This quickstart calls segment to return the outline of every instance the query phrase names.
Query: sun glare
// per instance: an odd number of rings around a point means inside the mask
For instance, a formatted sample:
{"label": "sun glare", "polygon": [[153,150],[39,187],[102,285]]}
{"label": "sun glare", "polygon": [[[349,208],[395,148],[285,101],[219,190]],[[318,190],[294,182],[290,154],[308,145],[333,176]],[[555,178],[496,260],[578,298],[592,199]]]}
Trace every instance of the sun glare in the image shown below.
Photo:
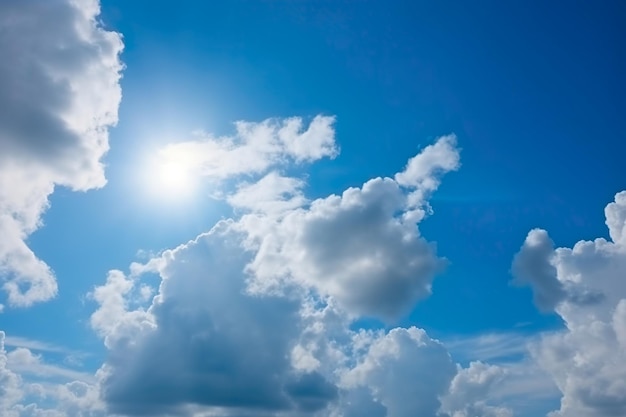
{"label": "sun glare", "polygon": [[161,151],[152,158],[145,173],[150,189],[151,193],[163,198],[180,198],[187,197],[194,192],[196,184],[196,180],[193,174],[193,166],[191,158],[179,153]]}
{"label": "sun glare", "polygon": [[175,161],[168,161],[161,164],[158,168],[157,174],[159,181],[164,188],[172,188],[176,189],[185,188],[190,179],[190,176],[188,170],[183,161]]}

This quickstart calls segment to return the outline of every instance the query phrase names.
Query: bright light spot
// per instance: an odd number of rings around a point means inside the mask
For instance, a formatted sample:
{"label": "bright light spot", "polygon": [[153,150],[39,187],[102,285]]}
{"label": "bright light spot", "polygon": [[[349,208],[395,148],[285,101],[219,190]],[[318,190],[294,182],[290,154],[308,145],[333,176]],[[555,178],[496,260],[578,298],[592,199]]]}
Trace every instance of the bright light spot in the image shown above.
{"label": "bright light spot", "polygon": [[188,170],[183,161],[178,161],[174,160],[163,163],[158,169],[157,174],[160,182],[164,188],[171,189],[178,189],[185,188],[190,180],[190,176]]}
{"label": "bright light spot", "polygon": [[178,152],[165,148],[152,157],[144,171],[150,193],[164,199],[174,199],[179,200],[191,196],[195,190],[197,185],[197,176],[194,158],[185,152]]}

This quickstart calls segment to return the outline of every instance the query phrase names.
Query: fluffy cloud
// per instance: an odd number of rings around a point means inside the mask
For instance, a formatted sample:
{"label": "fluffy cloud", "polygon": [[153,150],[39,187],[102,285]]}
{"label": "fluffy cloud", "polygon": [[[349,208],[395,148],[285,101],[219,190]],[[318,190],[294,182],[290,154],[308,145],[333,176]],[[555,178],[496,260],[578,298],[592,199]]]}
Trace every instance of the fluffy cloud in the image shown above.
{"label": "fluffy cloud", "polygon": [[50,1],[28,0],[9,0],[0,2],[0,55],[11,58],[0,62],[0,156],[0,273],[10,306],[27,306],[53,297],[58,289],[51,269],[29,249],[25,242],[26,237],[40,226],[40,218],[48,203],[48,198],[57,184],[81,191],[105,185],[104,169],[100,159],[108,150],[107,127],[115,124],[121,93],[118,83],[122,66],[118,57],[122,48],[121,35],[103,29],[98,22],[99,4],[96,0],[68,0]]}
{"label": "fluffy cloud", "polygon": [[421,206],[425,204],[427,209],[429,207],[426,202],[429,194],[437,189],[440,183],[442,174],[456,170],[460,167],[460,155],[457,147],[455,135],[448,135],[440,138],[435,144],[427,146],[424,150],[409,160],[404,171],[400,172],[395,175],[395,179],[398,184],[413,190],[409,197],[408,202],[411,209],[404,213],[404,217],[410,221],[420,221],[424,214]]}
{"label": "fluffy cloud", "polygon": [[21,388],[21,378],[15,373],[8,369],[7,364],[8,360],[4,344],[5,335],[4,331],[0,331],[0,410],[5,412],[16,403],[20,401],[23,396]]}
{"label": "fluffy cloud", "polygon": [[490,395],[494,385],[500,383],[504,379],[505,373],[505,369],[492,365],[487,365],[481,362],[471,362],[468,368],[460,369],[452,381],[448,390],[441,400],[442,403],[441,408],[442,412],[446,413],[451,417],[471,417],[475,416],[490,417],[510,417],[514,414],[507,408],[488,405],[485,401]]}
{"label": "fluffy cloud", "polygon": [[[110,412],[123,415],[238,416],[358,416],[363,415],[397,417],[420,415],[434,417],[439,415],[441,404],[440,397],[445,395],[459,370],[443,345],[418,328],[397,328],[387,332],[349,330],[350,322],[340,308],[320,301],[317,297],[303,293],[286,296],[250,294],[246,289],[248,278],[244,271],[253,254],[241,248],[245,238],[231,220],[219,224],[210,232],[153,260],[146,265],[133,267],[135,275],[126,276],[114,271],[103,286],[96,289],[102,307],[92,315],[92,323],[107,339],[109,350],[108,360],[101,370],[101,390]],[[483,404],[487,388],[477,389],[472,385],[492,384],[496,378],[488,375],[454,390],[455,405],[492,412],[491,416],[508,416],[503,410]],[[157,271],[162,280],[158,293],[148,309],[129,310],[127,301],[140,286],[141,274]],[[148,319],[152,325],[138,326],[135,314]],[[492,367],[483,371],[490,375]]]}
{"label": "fluffy cloud", "polygon": [[[162,279],[159,291],[147,313],[152,317],[154,325],[126,333],[124,326],[110,327],[100,325],[100,313],[106,311],[115,313],[118,323],[133,321],[129,314],[102,304],[105,309],[94,313],[94,325],[109,329],[110,334],[123,333],[127,338],[114,337],[117,343],[110,343],[110,356],[104,369],[103,394],[112,411],[134,415],[168,413],[184,414],[188,404],[202,405],[209,409],[251,409],[269,413],[292,410],[313,411],[323,408],[338,395],[336,387],[316,372],[298,371],[290,365],[290,351],[303,323],[298,313],[300,306],[296,300],[272,297],[254,297],[246,294],[244,268],[251,256],[241,249],[241,238],[227,222],[218,225],[210,232],[174,250],[165,252],[155,266]],[[108,284],[95,291],[101,293],[118,291],[122,293],[127,290],[110,277]]]}
{"label": "fluffy cloud", "polygon": [[335,157],[338,153],[334,136],[334,117],[317,115],[305,129],[304,121],[298,117],[283,119],[269,119],[259,123],[239,121],[235,124],[236,132],[233,136],[217,137],[198,131],[196,140],[171,144],[160,150],[159,155],[162,164],[167,164],[171,161],[183,161],[190,175],[203,176],[213,180],[219,180],[245,174],[261,174],[276,166],[291,162],[299,163],[310,162],[326,157]]}
{"label": "fluffy cloud", "polygon": [[[104,411],[98,396],[98,387],[91,381],[92,377],[72,370],[45,363],[40,355],[36,355],[26,348],[17,348],[10,351],[5,350],[5,333],[0,330],[0,414],[4,417],[102,417]],[[46,408],[39,405],[46,402],[55,404],[52,408]]]}
{"label": "fluffy cloud", "polygon": [[[426,148],[395,178],[377,178],[341,194],[310,201],[303,196],[303,181],[271,171],[256,181],[243,183],[226,200],[244,215],[238,219],[221,221],[210,231],[143,264],[133,264],[129,275],[112,270],[105,283],[90,294],[100,307],[91,316],[92,327],[103,337],[110,354],[101,371],[101,392],[110,412],[131,415],[299,416],[312,415],[352,416],[363,415],[400,417],[418,414],[435,417],[440,411],[441,401],[458,369],[442,344],[428,337],[423,330],[398,328],[387,332],[351,331],[352,320],[362,313],[392,319],[429,293],[433,276],[442,265],[432,245],[420,236],[417,223],[428,211],[427,197],[436,189],[442,174],[459,166],[459,157],[454,136],[446,136]],[[247,135],[244,147],[281,138],[280,130],[289,126],[289,138],[301,129],[291,118],[277,130],[275,125],[255,124],[259,138]],[[141,296],[145,276],[159,275],[160,286],[149,306],[133,305]],[[294,148],[305,155],[332,156],[326,141],[317,141],[316,148],[303,145]],[[330,139],[335,134],[322,129]],[[218,175],[209,169],[206,176]]]}
{"label": "fluffy cloud", "polygon": [[557,272],[558,259],[555,258],[554,244],[544,229],[533,229],[528,235],[522,248],[514,258],[512,270],[515,277],[514,283],[521,285],[531,285],[535,303],[539,309],[545,312],[551,311],[563,301],[567,301],[570,305],[581,305],[598,303],[603,299],[603,293],[593,290],[584,283],[574,279],[559,279]]}
{"label": "fluffy cloud", "polygon": [[237,192],[228,197],[227,201],[234,208],[269,214],[279,214],[282,212],[298,208],[304,205],[307,201],[301,190],[305,185],[303,181],[295,178],[287,177],[281,175],[276,172],[271,172],[255,183],[243,183],[238,187]]}
{"label": "fluffy cloud", "polygon": [[349,386],[360,385],[368,387],[374,399],[384,406],[388,417],[435,416],[440,408],[439,396],[444,394],[456,372],[455,366],[445,347],[440,343],[428,337],[423,330],[413,327],[408,329],[398,328],[391,330],[388,334],[377,337],[368,343],[366,352],[353,369],[349,370],[344,377],[344,383]]}
{"label": "fluffy cloud", "polygon": [[[441,174],[458,167],[459,154],[452,135],[440,139],[409,162],[406,170],[396,174],[402,183],[390,178],[374,178],[359,188],[348,188],[341,196],[335,195],[313,201],[305,207],[290,210],[277,216],[253,214],[244,216],[238,224],[248,235],[247,245],[257,253],[248,270],[251,274],[251,290],[257,293],[273,293],[289,282],[312,288],[321,294],[331,296],[354,314],[392,319],[405,312],[415,301],[429,295],[433,276],[445,266],[444,261],[436,256],[434,245],[420,236],[416,223],[424,217],[428,204],[426,198],[435,188]],[[301,201],[291,196],[289,203]],[[421,160],[425,166],[418,166]]]}
{"label": "fluffy cloud", "polygon": [[566,324],[566,330],[546,335],[532,347],[533,355],[540,365],[550,373],[562,393],[561,408],[551,415],[566,417],[617,416],[626,415],[626,341],[624,327],[626,323],[626,282],[623,275],[626,270],[626,247],[623,234],[626,223],[626,193],[621,191],[605,209],[606,221],[612,241],[599,238],[593,241],[580,241],[571,248],[554,249],[546,232],[542,230],[531,231],[515,260],[514,272],[518,273],[518,278],[528,282],[541,300],[552,300],[543,307],[550,305]]}
{"label": "fluffy cloud", "polygon": [[530,285],[533,290],[534,301],[538,308],[544,311],[551,311],[562,301],[566,298],[566,294],[563,283],[557,278],[556,269],[552,262],[552,255],[554,251],[554,245],[546,231],[539,229],[533,229],[528,235],[525,241],[522,249],[515,257],[513,263],[512,272],[515,277],[514,283],[521,285]]}
{"label": "fluffy cloud", "polygon": [[606,224],[609,229],[610,236],[613,242],[620,245],[626,245],[626,191],[622,191],[615,196],[615,201],[607,205],[605,209]]}

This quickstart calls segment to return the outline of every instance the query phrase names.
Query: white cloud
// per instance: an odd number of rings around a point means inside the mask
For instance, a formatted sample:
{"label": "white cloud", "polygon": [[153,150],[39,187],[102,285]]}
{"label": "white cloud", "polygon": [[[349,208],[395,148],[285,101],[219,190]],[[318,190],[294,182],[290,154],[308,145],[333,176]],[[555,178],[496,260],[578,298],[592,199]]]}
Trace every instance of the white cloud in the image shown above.
{"label": "white cloud", "polygon": [[349,370],[343,377],[343,383],[349,387],[356,386],[364,386],[369,389],[374,399],[385,407],[387,417],[435,416],[440,406],[439,396],[444,394],[456,372],[456,368],[449,354],[442,344],[428,337],[423,330],[412,327],[408,329],[398,328],[391,330],[388,334],[372,338],[366,349],[366,352],[353,369]]}
{"label": "white cloud", "polygon": [[26,348],[19,347],[14,349],[7,354],[7,366],[22,375],[34,375],[47,378],[58,378],[73,379],[79,381],[95,382],[93,376],[89,374],[71,369],[54,365],[46,364],[42,359],[41,355],[36,355]]}
{"label": "white cloud", "polygon": [[107,128],[116,122],[121,93],[118,81],[122,67],[118,57],[122,44],[120,34],[104,30],[97,21],[100,3],[94,0],[73,1],[8,0],[0,2],[0,55],[11,58],[0,61],[0,146],[0,255],[0,273],[10,306],[26,306],[49,299],[57,293],[57,285],[52,271],[25,243],[26,237],[40,226],[42,214],[48,206],[48,197],[57,185],[66,186],[74,190],[86,190],[105,185],[104,170],[100,158],[108,151]]}
{"label": "white cloud", "polygon": [[626,347],[623,328],[626,300],[626,282],[623,278],[626,270],[626,247],[623,241],[623,233],[626,217],[626,193],[616,194],[615,202],[608,205],[605,211],[612,242],[601,238],[591,241],[580,241],[571,248],[553,249],[546,231],[532,230],[516,258],[517,267],[513,271],[526,271],[525,279],[536,292],[545,292],[545,283],[550,281],[550,288],[562,288],[564,293],[553,306],[555,312],[562,317],[566,325],[566,330],[546,335],[532,347],[533,355],[540,365],[549,372],[562,393],[561,408],[551,415],[564,417],[611,416],[626,415]]}
{"label": "white cloud", "polygon": [[[104,417],[102,404],[98,397],[98,387],[95,383],[93,376],[47,363],[39,355],[35,355],[26,348],[19,348],[9,351],[5,349],[5,333],[0,330],[0,414],[4,417]],[[43,406],[43,403],[51,404],[50,408]]]}
{"label": "white cloud", "polygon": [[451,417],[471,417],[475,416],[490,417],[512,417],[512,411],[506,408],[489,405],[486,401],[490,397],[494,385],[501,383],[505,376],[506,372],[504,368],[492,365],[487,365],[481,362],[471,362],[468,368],[460,369],[453,379],[447,393],[441,398],[441,411],[448,414]]}
{"label": "white cloud", "polygon": [[[341,196],[333,195],[313,201],[306,207],[286,211],[277,216],[254,214],[244,216],[238,224],[249,237],[247,243],[257,254],[247,270],[252,274],[250,290],[257,293],[273,292],[291,282],[314,289],[325,296],[331,296],[353,313],[392,319],[405,312],[415,301],[429,295],[433,276],[444,267],[445,262],[436,256],[434,246],[419,235],[416,224],[424,215],[428,203],[425,199],[439,182],[439,177],[449,169],[458,168],[458,153],[453,135],[439,139],[435,144],[424,149],[425,158],[414,157],[406,170],[395,176],[403,178],[406,188],[391,178],[376,178],[367,182],[360,188],[348,188]],[[424,161],[425,167],[419,167],[420,161]]]}
{"label": "white cloud", "polygon": [[[102,369],[102,392],[111,412],[125,415],[298,416],[312,415],[353,416],[365,415],[397,417],[419,415],[435,417],[440,406],[439,396],[445,393],[457,369],[443,345],[427,336],[423,330],[397,328],[388,332],[354,332],[349,329],[350,321],[339,308],[304,293],[294,294],[284,297],[273,295],[253,295],[246,291],[247,279],[244,268],[253,256],[242,247],[244,237],[232,221],[219,223],[215,229],[178,248],[164,253],[144,268],[142,272],[157,271],[163,280],[148,312],[154,319],[154,325],[129,332],[122,326],[104,326],[110,338],[123,337],[128,343],[109,344],[109,358]],[[124,277],[115,272],[94,294],[119,292],[119,297],[130,300],[132,291],[140,287],[141,276]],[[115,317],[123,324],[131,311],[102,306],[94,315]],[[97,297],[104,304],[118,296]],[[133,287],[114,284],[121,279]]]}
{"label": "white cloud", "polygon": [[455,135],[447,135],[440,138],[433,144],[426,147],[419,153],[408,161],[404,171],[396,174],[395,179],[400,185],[426,189],[432,191],[438,187],[439,183],[439,178],[436,174],[457,170],[460,166],[460,156],[456,144],[456,139]]}
{"label": "white cloud", "polygon": [[303,181],[295,178],[287,177],[281,175],[276,172],[271,172],[255,183],[244,183],[240,184],[236,192],[227,198],[228,203],[234,208],[269,214],[278,214],[301,207],[307,202],[301,190],[305,185]]}
{"label": "white cloud", "polygon": [[454,354],[456,358],[463,358],[467,360],[482,361],[493,361],[522,358],[527,352],[527,346],[532,339],[530,336],[519,333],[507,332],[509,333],[483,333],[473,336],[455,337],[445,341],[444,343],[448,350]]}
{"label": "white cloud", "polygon": [[624,245],[626,244],[626,191],[622,191],[615,196],[615,201],[607,205],[605,209],[606,223],[608,227],[612,241],[617,244]]}
{"label": "white cloud", "polygon": [[602,291],[595,290],[577,277],[559,277],[557,270],[559,263],[557,256],[558,252],[554,250],[554,244],[545,230],[535,229],[530,231],[521,249],[516,255],[513,262],[512,272],[515,277],[513,282],[520,285],[530,285],[533,290],[534,301],[538,308],[545,312],[554,310],[561,302],[566,301],[570,305],[577,305],[581,306],[600,303],[604,296]]}
{"label": "white cloud", "polygon": [[[97,288],[94,293],[101,306],[92,317],[92,322],[98,330],[107,332],[107,338],[118,340],[121,332],[126,343],[109,343],[109,359],[103,369],[102,391],[111,411],[129,414],[185,414],[190,404],[208,409],[225,409],[227,414],[253,410],[268,412],[293,411],[312,412],[325,407],[337,395],[335,387],[317,372],[298,371],[290,366],[290,352],[302,321],[298,313],[300,305],[296,300],[271,297],[254,297],[246,294],[244,269],[251,256],[241,248],[241,236],[233,230],[230,222],[221,222],[210,232],[185,245],[164,253],[155,264],[163,280],[148,313],[154,320],[154,327],[135,328],[131,333],[118,325],[102,324],[100,317],[115,317],[122,323],[130,312],[124,312],[119,299],[129,292],[126,283],[132,282],[114,273],[105,286]],[[120,296],[111,295],[116,290]],[[124,281],[124,285],[113,284]]]}
{"label": "white cloud", "polygon": [[54,344],[22,337],[6,335],[4,342],[5,346],[26,348],[32,351],[36,351],[58,353],[68,354],[78,356],[83,356],[84,352],[79,352]]}
{"label": "white cloud", "polygon": [[240,121],[235,124],[236,132],[234,136],[216,137],[199,131],[197,140],[169,144],[158,152],[164,163],[184,161],[185,165],[192,175],[203,176],[213,180],[220,180],[231,177],[249,174],[262,174],[274,167],[290,162],[295,163],[310,162],[326,157],[335,157],[338,153],[334,136],[334,116],[315,116],[306,128],[302,119],[298,117],[283,119],[270,119],[257,123]]}
{"label": "white cloud", "polygon": [[[458,376],[464,373],[468,373],[474,363],[474,371],[488,368],[495,372],[493,365],[497,366],[497,384],[490,384],[487,395],[475,395],[472,402],[466,401],[464,406],[458,406],[455,412],[462,413],[473,412],[477,415],[497,411],[506,415],[509,411],[503,410],[497,410],[505,407],[486,404],[487,399],[490,404],[506,405],[509,410],[514,410],[516,416],[537,416],[549,409],[560,398],[560,393],[549,374],[539,366],[530,356],[529,347],[539,339],[540,335],[505,332],[506,333],[488,333],[462,337],[455,337],[443,343],[455,359],[464,362],[470,361],[468,368],[460,368]],[[490,411],[478,411],[484,408],[496,407]],[[451,386],[450,396],[454,391]]]}
{"label": "white cloud", "polygon": [[460,166],[460,155],[455,134],[440,137],[435,143],[426,147],[419,153],[408,161],[404,171],[397,173],[394,177],[398,184],[413,190],[408,199],[410,210],[403,214],[406,220],[416,222],[420,221],[424,215],[424,208],[429,209],[427,202],[428,195],[438,188],[442,175],[448,172],[458,170]]}
{"label": "white cloud", "polygon": [[[221,221],[212,230],[143,264],[131,264],[131,275],[111,270],[106,283],[90,294],[99,305],[91,319],[92,327],[102,336],[109,351],[108,359],[101,369],[101,390],[110,412],[132,415],[150,414],[235,416],[382,415],[401,417],[418,414],[435,417],[440,407],[439,396],[445,393],[457,369],[443,345],[416,328],[354,333],[350,328],[354,314],[371,314],[390,319],[429,293],[433,276],[443,262],[435,256],[433,247],[419,235],[415,217],[405,214],[427,210],[427,196],[435,189],[443,172],[458,167],[458,152],[452,135],[423,150],[428,157],[412,159],[401,174],[405,186],[390,178],[377,178],[337,195],[309,202],[302,193],[303,181],[272,172],[240,186],[226,201],[245,212],[241,219]],[[143,273],[158,273],[161,284],[148,309],[130,307],[137,293],[141,293]],[[267,143],[276,133],[264,123],[250,126],[244,143]],[[307,155],[325,155],[303,145]],[[324,130],[329,138],[335,133]]]}
{"label": "white cloud", "polygon": [[531,285],[533,289],[533,293],[535,304],[543,311],[550,311],[567,296],[566,295],[563,283],[557,279],[556,273],[556,269],[552,262],[552,256],[554,249],[554,244],[549,238],[546,231],[539,229],[535,229],[530,231],[524,243],[523,249],[515,257],[513,263],[512,272],[515,277],[514,283],[521,285]]}
{"label": "white cloud", "polygon": [[6,412],[10,408],[21,400],[24,395],[21,388],[22,382],[20,376],[8,369],[7,364],[8,361],[4,343],[5,333],[0,330],[0,411]]}
{"label": "white cloud", "polygon": [[[141,308],[129,311],[129,299],[136,288],[132,277],[127,277],[120,271],[114,270],[109,272],[106,283],[96,288],[89,296],[99,304],[99,309],[91,315],[90,323],[92,327],[105,341],[105,345],[110,348],[128,343],[137,334],[154,326],[152,314]],[[141,288],[139,290],[141,297]]]}

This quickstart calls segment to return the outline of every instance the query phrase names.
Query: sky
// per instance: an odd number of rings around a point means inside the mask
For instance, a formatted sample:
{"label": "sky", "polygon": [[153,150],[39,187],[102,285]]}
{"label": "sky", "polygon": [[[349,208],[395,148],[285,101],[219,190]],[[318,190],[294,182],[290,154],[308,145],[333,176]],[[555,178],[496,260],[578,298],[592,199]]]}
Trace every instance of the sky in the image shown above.
{"label": "sky", "polygon": [[0,4],[0,324],[0,415],[6,417],[626,417],[626,170],[622,161],[626,150],[626,3],[619,1],[444,1],[181,0],[177,2],[104,0],[3,0]]}

